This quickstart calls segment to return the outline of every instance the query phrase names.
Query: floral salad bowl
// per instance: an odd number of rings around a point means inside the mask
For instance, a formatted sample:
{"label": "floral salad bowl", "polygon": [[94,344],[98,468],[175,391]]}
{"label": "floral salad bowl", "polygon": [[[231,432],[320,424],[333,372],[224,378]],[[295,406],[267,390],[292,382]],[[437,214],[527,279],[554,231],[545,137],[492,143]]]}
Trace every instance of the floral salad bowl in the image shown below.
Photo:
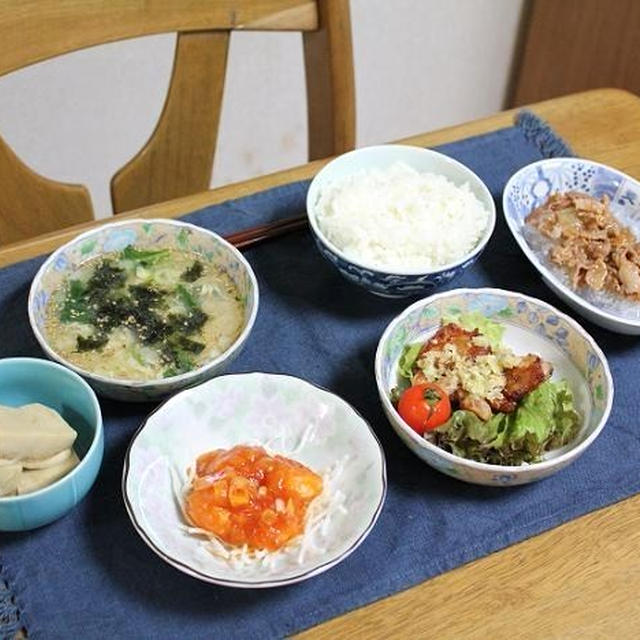
{"label": "floral salad bowl", "polygon": [[[43,264],[33,280],[28,301],[28,315],[33,332],[47,356],[74,370],[86,379],[99,394],[124,401],[152,401],[222,373],[240,352],[252,329],[257,314],[259,298],[257,281],[250,265],[237,249],[213,232],[182,221],[165,219],[134,219],[105,225],[81,234],[52,254]],[[142,249],[165,248],[190,251],[197,254],[200,260],[220,266],[232,278],[244,302],[244,323],[240,334],[226,351],[191,371],[167,378],[145,381],[137,381],[105,377],[81,368],[65,359],[49,346],[44,332],[47,304],[53,292],[86,261],[110,252],[119,251],[133,244]]]}
{"label": "floral salad bowl", "polygon": [[[408,447],[425,462],[441,472],[467,482],[488,485],[517,485],[539,480],[555,473],[576,460],[596,439],[607,421],[613,403],[613,382],[606,358],[591,336],[574,320],[542,301],[514,292],[487,288],[451,290],[419,301],[410,306],[391,322],[380,339],[375,358],[375,376],[382,407],[392,427]],[[583,420],[575,440],[560,449],[547,452],[540,462],[515,466],[502,466],[468,460],[443,450],[416,433],[403,421],[390,400],[390,392],[398,383],[398,363],[405,345],[425,341],[439,328],[442,314],[477,312],[505,326],[503,342],[517,354],[536,353],[554,366],[553,379],[565,379],[573,393],[576,408]]]}
{"label": "floral salad bowl", "polygon": [[515,239],[526,256],[538,271],[549,288],[580,314],[593,323],[618,333],[640,335],[640,304],[616,298],[611,294],[605,294],[585,288],[578,290],[573,289],[566,274],[546,257],[548,249],[540,235],[526,224],[525,219],[532,210],[542,204],[553,192],[580,191],[598,198],[607,195],[612,212],[620,222],[631,229],[636,238],[640,238],[640,182],[615,169],[596,162],[575,158],[554,158],[539,161],[526,166],[514,174],[506,184],[503,194],[503,208],[506,221]]}

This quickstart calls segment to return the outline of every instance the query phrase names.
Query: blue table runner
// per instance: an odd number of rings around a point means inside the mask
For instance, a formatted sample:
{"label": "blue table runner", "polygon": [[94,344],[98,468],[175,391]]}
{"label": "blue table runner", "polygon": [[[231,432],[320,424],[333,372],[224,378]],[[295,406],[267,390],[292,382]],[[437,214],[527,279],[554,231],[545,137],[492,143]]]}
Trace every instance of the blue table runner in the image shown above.
{"label": "blue table runner", "polygon": [[[490,488],[464,484],[430,469],[404,446],[386,421],[378,401],[373,372],[373,358],[378,339],[387,323],[410,302],[380,299],[343,280],[319,255],[305,230],[245,251],[259,279],[262,306],[245,351],[230,369],[234,372],[257,370],[293,374],[329,388],[354,405],[372,425],[384,446],[388,464],[389,492],[381,517],[368,538],[352,556],[326,573],[299,584],[268,590],[236,590],[198,582],[163,563],[140,539],[129,522],[120,493],[123,457],[131,435],[153,405],[134,405],[101,400],[105,424],[106,447],[103,467],[93,490],[78,507],[60,521],[31,532],[0,535],[0,577],[8,583],[8,590],[0,589],[0,636],[9,637],[22,625],[33,640],[64,638],[272,638],[291,634],[392,593],[640,491],[640,429],[635,419],[640,341],[595,327],[578,317],[608,355],[616,386],[616,398],[610,420],[599,439],[575,464],[552,478],[524,487]],[[513,127],[439,147],[480,174],[499,204],[505,180],[521,166],[550,155],[568,153],[562,142],[530,114]],[[448,288],[488,286],[519,290],[543,299],[575,317],[544,285],[508,233],[498,205],[498,221],[494,235],[478,262]],[[223,234],[303,212],[308,182],[299,182],[187,214],[184,219]],[[0,270],[0,356],[43,356],[28,326],[26,307],[29,284],[42,261],[41,257]]]}

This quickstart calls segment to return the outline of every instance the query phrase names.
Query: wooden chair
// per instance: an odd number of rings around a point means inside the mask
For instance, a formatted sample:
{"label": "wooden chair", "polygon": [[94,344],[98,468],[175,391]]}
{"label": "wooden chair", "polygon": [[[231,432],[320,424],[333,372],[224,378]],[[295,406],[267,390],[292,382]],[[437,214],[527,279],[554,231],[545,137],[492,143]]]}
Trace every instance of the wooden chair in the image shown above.
{"label": "wooden chair", "polygon": [[[143,148],[111,179],[112,202],[116,213],[205,190],[209,187],[218,128],[230,32],[234,30],[302,30],[307,84],[310,160],[353,149],[355,136],[355,112],[351,33],[348,0],[157,0],[118,2],[107,0],[4,0],[0,5],[0,75],[61,54],[102,43],[163,32],[178,32],[172,77],[165,104],[155,130]],[[46,179],[28,168],[0,137],[0,244],[10,243],[94,218],[88,190],[83,185],[67,184]]]}

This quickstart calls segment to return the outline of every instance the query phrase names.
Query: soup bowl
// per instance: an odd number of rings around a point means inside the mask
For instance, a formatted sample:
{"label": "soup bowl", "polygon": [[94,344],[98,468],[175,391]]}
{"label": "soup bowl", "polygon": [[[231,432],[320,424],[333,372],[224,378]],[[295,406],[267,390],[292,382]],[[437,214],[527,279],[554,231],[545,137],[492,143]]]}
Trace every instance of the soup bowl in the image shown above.
{"label": "soup bowl", "polygon": [[[153,219],[148,220],[134,219],[105,225],[82,234],[57,250],[45,261],[33,280],[28,301],[28,314],[32,330],[46,355],[75,371],[86,379],[99,394],[123,401],[153,401],[222,373],[239,354],[249,336],[256,318],[259,300],[258,285],[251,266],[237,249],[215,233],[197,226],[177,220]],[[227,273],[237,288],[238,296],[244,305],[241,331],[234,341],[220,354],[204,362],[190,371],[169,377],[140,380],[106,376],[81,367],[65,358],[52,347],[45,328],[49,302],[52,296],[69,278],[73,278],[80,266],[92,259],[122,250],[131,245],[144,250],[165,248],[196,254],[200,261],[220,268]]]}

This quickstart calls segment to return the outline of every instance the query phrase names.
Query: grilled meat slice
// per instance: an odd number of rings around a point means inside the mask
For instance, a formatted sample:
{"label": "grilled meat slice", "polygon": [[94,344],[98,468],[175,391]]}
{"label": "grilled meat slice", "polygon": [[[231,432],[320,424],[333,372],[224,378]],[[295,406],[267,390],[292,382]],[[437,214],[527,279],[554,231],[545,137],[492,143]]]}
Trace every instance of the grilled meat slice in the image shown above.
{"label": "grilled meat slice", "polygon": [[551,261],[565,269],[574,290],[586,285],[597,291],[606,290],[633,300],[640,301],[640,254],[637,241],[631,229],[622,225],[614,216],[609,207],[609,199],[604,195],[599,201],[587,194],[569,192],[561,194],[552,194],[545,203],[533,210],[525,221],[553,241],[548,254]]}
{"label": "grilled meat slice", "polygon": [[[418,361],[429,353],[434,352],[440,369],[436,382],[448,394],[453,405],[472,412],[484,421],[489,420],[494,412],[512,413],[517,407],[518,403],[524,396],[550,377],[552,370],[551,365],[535,355],[530,354],[517,359],[517,365],[503,369],[504,387],[500,385],[493,389],[490,397],[484,397],[477,392],[473,393],[462,386],[460,375],[456,372],[454,362],[444,357],[445,349],[448,345],[453,345],[458,356],[465,358],[465,362],[474,361],[476,357],[493,354],[492,348],[485,342],[473,340],[482,334],[477,330],[469,331],[454,323],[450,323],[441,327],[432,338],[425,343],[419,352]],[[429,381],[419,367],[415,366],[411,384],[421,384]],[[497,398],[496,392],[500,394]]]}
{"label": "grilled meat slice", "polygon": [[454,399],[458,402],[460,409],[470,411],[477,415],[481,420],[486,421],[492,417],[492,409],[489,403],[484,399],[475,394],[470,393],[465,390],[458,388],[453,395]]}
{"label": "grilled meat slice", "polygon": [[[481,335],[477,329],[472,331],[466,330],[454,323],[448,323],[440,328],[433,337],[424,344],[419,353],[417,360],[429,352],[441,352],[449,344],[453,345],[460,356],[472,358],[482,355],[491,354],[492,350],[490,346],[479,345],[474,343],[473,339]],[[449,395],[451,400],[455,401],[454,395],[460,386],[455,375],[447,375],[446,369],[437,380],[438,385]],[[429,382],[420,369],[415,366],[411,384],[419,384]]]}
{"label": "grilled meat slice", "polygon": [[491,347],[474,344],[473,339],[481,335],[478,329],[471,331],[466,330],[454,323],[448,323],[440,328],[434,336],[426,342],[419,353],[419,357],[430,351],[434,350],[441,351],[446,344],[453,344],[460,355],[468,357],[474,357],[492,353]]}
{"label": "grilled meat slice", "polygon": [[527,394],[539,386],[550,377],[553,369],[551,364],[543,360],[538,356],[530,354],[522,357],[518,365],[504,370],[506,382],[503,392],[503,397],[489,402],[495,411],[509,413],[515,410],[519,401]]}

